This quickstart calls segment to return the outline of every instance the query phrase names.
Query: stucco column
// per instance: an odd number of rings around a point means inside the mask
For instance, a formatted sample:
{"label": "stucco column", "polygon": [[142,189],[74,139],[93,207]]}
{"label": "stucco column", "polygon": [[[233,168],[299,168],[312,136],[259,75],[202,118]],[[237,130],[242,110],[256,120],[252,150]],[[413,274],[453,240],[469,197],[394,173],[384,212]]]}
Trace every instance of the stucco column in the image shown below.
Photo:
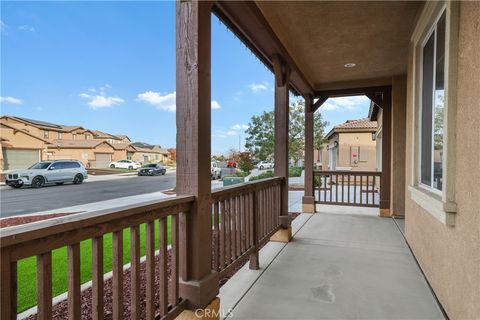
{"label": "stucco column", "polygon": [[214,300],[219,290],[218,273],[211,271],[212,250],[210,197],[211,193],[210,165],[211,151],[211,12],[212,2],[194,1],[177,1],[176,6],[176,94],[177,154],[176,189],[178,195],[190,194],[196,196],[191,212],[182,217],[181,226],[186,224],[187,228],[179,228],[186,231],[180,235],[182,240],[186,241],[186,245],[181,244],[180,261],[181,270],[180,275],[180,296],[189,300],[189,308],[203,308]]}
{"label": "stucco column", "polygon": [[274,118],[275,147],[274,154],[275,161],[274,174],[285,179],[285,183],[282,189],[282,194],[280,214],[280,222],[282,225],[282,229],[287,231],[279,237],[273,237],[277,240],[282,239],[289,241],[291,237],[291,222],[288,213],[288,180],[289,148],[288,144],[289,140],[289,79],[290,71],[278,55],[272,58],[274,64],[275,82],[275,95]]}
{"label": "stucco column", "polygon": [[382,172],[381,176],[380,199],[380,210],[379,212],[380,216],[387,217],[391,215],[390,210],[391,181],[391,144],[392,112],[391,91],[388,90],[383,93],[382,132]]}
{"label": "stucco column", "polygon": [[305,140],[304,153],[305,157],[304,166],[305,173],[304,190],[304,195],[302,201],[302,211],[306,213],[314,213],[315,211],[313,171],[314,169],[314,123],[313,100],[312,96],[305,96]]}

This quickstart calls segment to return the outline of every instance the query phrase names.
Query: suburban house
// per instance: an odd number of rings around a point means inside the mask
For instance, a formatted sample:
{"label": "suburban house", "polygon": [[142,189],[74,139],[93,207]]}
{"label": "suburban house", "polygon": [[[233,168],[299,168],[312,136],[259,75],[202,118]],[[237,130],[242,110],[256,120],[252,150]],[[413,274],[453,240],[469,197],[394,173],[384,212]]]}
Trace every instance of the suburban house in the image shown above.
{"label": "suburban house", "polygon": [[131,144],[135,148],[136,152],[132,156],[132,160],[141,163],[146,163],[159,162],[166,163],[170,158],[170,154],[167,149],[162,148],[158,145],[153,145],[143,142],[135,142]]}
{"label": "suburban house", "polygon": [[369,171],[374,171],[377,169],[376,164],[376,143],[373,134],[377,128],[377,123],[368,119],[359,119],[357,120],[348,120],[344,123],[333,127],[325,137],[328,141],[321,150],[315,152],[315,155],[321,154],[319,158],[313,158],[318,167],[321,165],[323,169],[336,170]]}
{"label": "suburban house", "polygon": [[[49,220],[1,230],[0,319],[16,319],[19,281],[32,281],[17,276],[17,262],[30,257],[36,258],[38,318],[52,319],[52,250],[66,248],[68,267],[68,294],[63,318],[79,319],[86,314],[100,320],[106,315],[121,320],[127,312],[132,319],[214,319],[231,317],[240,319],[480,319],[480,165],[480,111],[480,2],[457,1],[176,1],[176,106],[177,142],[176,196],[72,215],[55,221]],[[215,14],[274,75],[274,160],[274,177],[212,190],[209,169],[211,162],[211,14]],[[322,105],[331,97],[366,95],[383,112],[376,120],[381,129],[381,172],[314,170],[314,112],[322,112]],[[289,213],[288,175],[289,99],[291,92],[305,98],[305,187],[302,199],[302,214],[293,220]],[[105,311],[104,262],[104,256],[112,255],[111,308]],[[91,295],[81,295],[81,266],[92,271]],[[80,242],[91,240],[91,260],[80,261]],[[130,248],[128,278],[124,277],[124,248]],[[223,285],[222,281],[247,259],[249,263]],[[380,182],[378,195],[370,189],[372,178]],[[339,175],[344,183],[331,185],[328,180]],[[104,253],[104,238],[110,237],[112,245]]]}
{"label": "suburban house", "polygon": [[[0,117],[2,154],[0,160],[0,170],[20,169],[29,167],[36,162],[43,160],[74,159],[81,161],[88,168],[107,168],[110,162],[125,159],[133,159],[137,149],[126,135],[114,135],[98,130],[92,130],[77,126],[70,126],[62,125],[20,117],[6,115]],[[148,159],[147,162],[166,161],[169,155],[167,151],[157,146],[143,144],[144,149],[139,150],[138,158],[140,163]]]}

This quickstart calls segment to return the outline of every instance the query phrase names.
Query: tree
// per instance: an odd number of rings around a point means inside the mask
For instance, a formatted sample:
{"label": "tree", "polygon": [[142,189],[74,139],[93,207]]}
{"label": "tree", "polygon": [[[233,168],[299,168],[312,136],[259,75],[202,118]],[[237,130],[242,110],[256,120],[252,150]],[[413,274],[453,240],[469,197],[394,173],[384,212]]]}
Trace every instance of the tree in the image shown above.
{"label": "tree", "polygon": [[254,167],[254,165],[251,158],[251,153],[249,152],[243,152],[239,154],[238,161],[238,168],[244,172],[248,174],[250,174],[250,172]]}
{"label": "tree", "polygon": [[173,161],[176,161],[176,149],[174,148],[170,148],[166,150],[169,152],[170,156]]}
{"label": "tree", "polygon": [[[266,160],[272,157],[274,152],[274,111],[266,112],[259,116],[253,116],[249,124],[249,128],[245,131],[247,135],[245,147],[251,152],[260,160]],[[305,123],[305,100],[300,100],[290,104],[289,117],[289,158],[296,162],[303,158],[304,151]],[[314,149],[320,149],[325,140],[324,131],[329,122],[323,120],[322,116],[319,112],[314,114]]]}
{"label": "tree", "polygon": [[247,135],[246,139],[245,148],[255,155],[256,158],[263,161],[273,157],[274,149],[274,116],[273,111],[269,112],[263,112],[263,114],[259,116],[253,116],[249,124],[249,128],[245,132]]}

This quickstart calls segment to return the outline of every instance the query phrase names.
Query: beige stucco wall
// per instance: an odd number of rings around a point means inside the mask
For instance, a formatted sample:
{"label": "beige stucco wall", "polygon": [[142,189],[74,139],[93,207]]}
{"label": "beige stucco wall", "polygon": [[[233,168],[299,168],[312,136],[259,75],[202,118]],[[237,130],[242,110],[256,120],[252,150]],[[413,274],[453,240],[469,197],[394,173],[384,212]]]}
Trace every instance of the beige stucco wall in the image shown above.
{"label": "beige stucco wall", "polygon": [[[351,168],[352,171],[376,171],[376,142],[372,140],[372,132],[361,132],[359,133],[339,133],[338,148],[338,156],[337,167],[347,168]],[[352,166],[350,157],[351,151],[351,147],[360,147],[360,155],[358,163]],[[366,160],[359,160],[364,159]]]}
{"label": "beige stucco wall", "polygon": [[48,148],[48,159],[50,160],[67,159],[78,160],[82,162],[86,167],[89,162],[93,166],[95,162],[95,153],[107,153],[112,154],[113,159],[114,150],[111,146],[106,143],[102,143],[95,148],[60,148],[60,149],[52,147]]}
{"label": "beige stucco wall", "polygon": [[[480,165],[480,129],[480,40],[480,2],[461,2],[460,9],[457,97],[456,142],[456,177],[455,181],[457,212],[455,218],[455,226],[451,227],[443,224],[419,206],[411,199],[410,192],[406,190],[406,237],[414,253],[441,303],[451,319],[480,319]],[[410,56],[408,83],[407,129],[406,168],[407,185],[412,184],[412,132],[413,120],[412,65]]]}
{"label": "beige stucco wall", "polygon": [[402,191],[405,190],[405,159],[406,137],[405,133],[406,127],[406,75],[392,77],[392,122],[391,127],[392,131],[391,152],[391,188],[390,211],[392,215],[401,216],[405,215],[405,193]]}

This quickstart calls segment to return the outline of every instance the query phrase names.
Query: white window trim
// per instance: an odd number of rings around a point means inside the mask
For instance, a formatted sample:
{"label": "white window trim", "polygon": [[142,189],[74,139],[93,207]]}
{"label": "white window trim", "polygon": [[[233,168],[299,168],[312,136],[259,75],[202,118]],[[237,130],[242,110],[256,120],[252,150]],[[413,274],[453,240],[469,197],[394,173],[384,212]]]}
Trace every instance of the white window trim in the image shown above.
{"label": "white window trim", "polygon": [[[414,122],[412,136],[412,168],[411,177],[412,184],[408,188],[411,195],[411,199],[442,223],[449,226],[454,226],[454,219],[457,208],[455,200],[455,169],[456,165],[455,152],[456,111],[457,105],[456,92],[458,41],[458,16],[459,7],[457,2],[451,2],[441,1],[437,2],[426,2],[411,39],[414,47],[413,74],[414,72],[413,90]],[[445,94],[444,129],[443,176],[442,191],[433,191],[433,188],[422,186],[420,178],[421,142],[420,138],[421,116],[422,69],[423,45],[430,35],[444,10],[446,14],[445,53]]]}

